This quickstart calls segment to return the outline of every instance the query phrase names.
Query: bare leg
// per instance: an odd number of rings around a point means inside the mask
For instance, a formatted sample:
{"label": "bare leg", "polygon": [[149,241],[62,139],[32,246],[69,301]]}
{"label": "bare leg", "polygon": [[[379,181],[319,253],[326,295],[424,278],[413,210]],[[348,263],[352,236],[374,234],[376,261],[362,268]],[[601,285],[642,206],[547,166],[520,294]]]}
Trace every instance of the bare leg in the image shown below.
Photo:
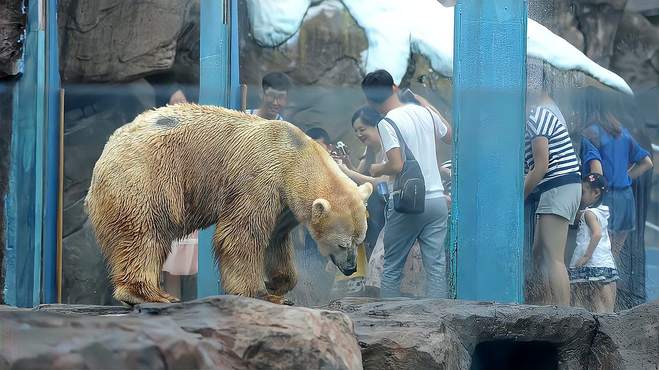
{"label": "bare leg", "polygon": [[589,294],[590,293],[588,288],[587,283],[578,283],[576,284],[571,284],[572,306],[577,307],[586,308],[584,309],[590,310]]}
{"label": "bare leg", "polygon": [[629,232],[625,231],[619,232],[615,232],[609,231],[609,233],[611,240],[612,252],[614,257],[617,258],[620,254],[623,247],[628,236]]}
{"label": "bare leg", "polygon": [[527,303],[540,305],[549,304],[551,301],[551,292],[548,288],[549,284],[548,275],[543,262],[543,254],[539,231],[539,217],[536,217],[536,222],[533,245],[532,248],[532,272],[527,283]]}
{"label": "bare leg", "polygon": [[166,292],[175,296],[181,296],[181,277],[177,275],[173,275],[165,271],[163,272],[164,276],[164,288]]}
{"label": "bare leg", "polygon": [[605,284],[599,285],[597,293],[599,297],[598,301],[598,305],[596,308],[596,312],[601,313],[613,313],[614,309],[617,291],[616,283],[614,282]]}
{"label": "bare leg", "polygon": [[[169,252],[171,243],[167,242],[159,242],[153,237],[146,237],[136,243],[118,242],[110,261],[113,281],[115,289],[114,294],[115,299],[131,305],[149,302],[159,302],[163,303],[178,302],[177,298],[167,293],[160,288],[160,274],[166,257]],[[134,253],[138,247],[141,253]]]}
{"label": "bare leg", "polygon": [[583,306],[581,306],[591,312],[597,312],[598,302],[599,302],[598,287],[596,283],[587,282],[589,283],[584,283],[580,284],[582,291],[582,300]]}
{"label": "bare leg", "polygon": [[541,269],[546,280],[544,281],[546,289],[550,292],[549,303],[560,305],[569,305],[570,299],[569,279],[564,261],[568,229],[568,220],[559,216],[551,214],[541,214],[538,219],[537,237],[534,251],[537,247],[542,259],[542,265]]}

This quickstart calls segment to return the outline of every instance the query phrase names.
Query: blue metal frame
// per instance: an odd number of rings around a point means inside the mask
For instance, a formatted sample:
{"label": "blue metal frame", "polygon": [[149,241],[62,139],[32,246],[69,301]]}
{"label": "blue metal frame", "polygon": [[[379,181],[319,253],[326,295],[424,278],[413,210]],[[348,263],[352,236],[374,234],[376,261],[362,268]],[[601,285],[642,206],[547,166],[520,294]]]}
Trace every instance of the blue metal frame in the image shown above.
{"label": "blue metal frame", "polygon": [[[230,9],[224,9],[225,2],[214,0],[201,0],[200,13],[201,22],[200,29],[200,104],[206,104],[232,107],[236,108],[239,103],[239,68],[238,49],[239,45],[238,34],[238,0],[230,0]],[[198,243],[199,247],[198,255],[197,296],[202,297],[214,295],[221,293],[219,273],[213,253],[212,242],[215,226],[200,231]]]}
{"label": "blue metal frame", "polygon": [[35,0],[29,0],[24,50],[22,75],[17,83],[13,102],[13,114],[9,190],[6,201],[7,217],[7,263],[5,288],[7,304],[25,307],[29,307],[39,304],[41,291],[42,234],[44,210],[43,203],[44,180],[45,126],[45,97],[46,69],[45,51],[46,35],[43,2]]}
{"label": "blue metal frame", "polygon": [[459,0],[455,6],[454,101],[454,176],[452,222],[451,259],[457,270],[456,282],[458,299],[489,300],[521,303],[523,299],[523,139],[525,115],[527,2],[518,0]]}
{"label": "blue metal frame", "polygon": [[60,83],[58,58],[59,60],[57,33],[57,0],[47,0],[46,19],[46,42],[45,46],[46,58],[46,81],[47,85],[46,98],[47,126],[46,160],[47,164],[46,173],[46,180],[43,249],[43,303],[57,303],[57,226],[59,183],[59,142],[59,95]]}

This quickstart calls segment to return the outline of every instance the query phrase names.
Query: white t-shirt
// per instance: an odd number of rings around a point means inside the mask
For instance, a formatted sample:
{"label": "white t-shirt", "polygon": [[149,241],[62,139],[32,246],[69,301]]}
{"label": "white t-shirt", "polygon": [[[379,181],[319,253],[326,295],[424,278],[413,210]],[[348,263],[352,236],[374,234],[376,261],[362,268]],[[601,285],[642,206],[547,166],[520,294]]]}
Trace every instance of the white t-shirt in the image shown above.
{"label": "white t-shirt", "polygon": [[[426,192],[426,200],[443,196],[443,187],[438,167],[436,155],[435,124],[440,137],[444,137],[448,131],[447,127],[436,113],[431,110],[415,104],[407,104],[401,107],[396,108],[388,112],[385,117],[391,119],[399,129],[404,140],[420,166],[424,177]],[[383,147],[385,153],[395,148],[401,148],[395,129],[384,119],[379,122],[378,127]],[[393,177],[390,177],[389,190],[393,192]],[[405,155],[402,147],[401,154]]]}
{"label": "white t-shirt", "polygon": [[[616,268],[614,259],[611,250],[611,245],[607,229],[608,228],[609,208],[603,204],[595,208],[587,208],[586,211],[592,212],[596,217],[600,226],[602,235],[600,240],[593,253],[592,258],[584,265],[587,267],[599,267]],[[585,254],[591,238],[591,232],[586,222],[584,212],[579,220],[579,224],[576,241],[576,246],[570,263],[570,267],[575,267],[577,261]]]}

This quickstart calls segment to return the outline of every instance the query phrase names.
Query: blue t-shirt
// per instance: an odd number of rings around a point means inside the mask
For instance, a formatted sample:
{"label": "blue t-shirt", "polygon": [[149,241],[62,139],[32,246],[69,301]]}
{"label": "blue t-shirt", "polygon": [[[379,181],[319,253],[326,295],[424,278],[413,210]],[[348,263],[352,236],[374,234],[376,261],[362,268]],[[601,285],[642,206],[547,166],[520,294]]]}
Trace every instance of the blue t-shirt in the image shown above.
{"label": "blue t-shirt", "polygon": [[[618,137],[614,137],[596,123],[587,128],[588,134],[583,134],[581,145],[582,173],[585,175],[590,173],[590,161],[595,160],[599,160],[602,165],[603,174],[607,181],[610,188],[617,189],[625,188],[631,185],[632,181],[628,174],[628,170],[629,166],[642,160],[644,157],[649,156],[649,152],[644,149],[636,142],[627,129],[623,128],[621,133]],[[600,142],[598,143],[589,138],[594,138]]]}

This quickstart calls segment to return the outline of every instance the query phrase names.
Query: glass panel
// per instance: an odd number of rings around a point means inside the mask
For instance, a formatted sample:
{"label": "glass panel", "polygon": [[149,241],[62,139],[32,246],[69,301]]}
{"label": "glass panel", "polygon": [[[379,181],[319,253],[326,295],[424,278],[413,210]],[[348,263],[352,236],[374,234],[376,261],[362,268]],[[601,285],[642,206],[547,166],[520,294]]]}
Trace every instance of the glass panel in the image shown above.
{"label": "glass panel", "polygon": [[[314,137],[356,183],[371,182],[375,188],[368,201],[368,230],[354,257],[357,272],[347,278],[314,239],[323,239],[307,220],[291,232],[299,276],[296,287],[285,296],[299,305],[320,306],[342,296],[379,296],[384,283],[388,295],[418,296],[453,296],[455,265],[447,261],[447,231],[451,188],[451,146],[434,139],[433,121],[423,117],[436,118],[440,133],[452,124],[452,64],[444,46],[451,45],[453,2],[429,3],[426,10],[447,29],[433,28],[414,35],[401,28],[383,27],[380,20],[404,14],[402,8],[366,7],[359,1],[324,1],[300,8],[290,5],[282,18],[268,16],[283,13],[269,1],[239,1],[240,51],[240,82],[246,86],[242,105],[248,112],[270,119],[280,116]],[[538,278],[548,256],[564,263],[526,290],[528,303],[576,304],[569,290],[580,289],[576,279],[610,279],[613,265],[618,272],[616,310],[656,298],[658,293],[659,195],[652,183],[656,170],[647,168],[657,145],[657,9],[635,8],[636,2],[609,4],[539,0],[529,2],[529,115],[543,107],[552,114],[549,127],[542,121],[529,128],[528,144],[547,141],[548,169],[528,186],[524,253],[527,278]],[[60,6],[61,77],[65,91],[64,270],[64,302],[110,304],[112,293],[102,257],[83,207],[93,167],[111,133],[146,110],[182,100],[197,101],[199,72],[199,7],[197,2],[173,3],[157,8],[158,16],[146,5],[111,7],[96,5]],[[367,71],[383,68],[390,72],[398,101],[409,98],[408,88],[438,111],[432,114],[417,106],[396,121],[423,171],[429,207],[415,222],[403,217],[398,230],[391,195],[395,189],[391,178],[370,176],[389,172],[393,166],[385,152],[394,148],[397,135],[389,122],[379,123],[382,114],[395,108],[370,103],[377,113],[364,108],[368,103],[360,86]],[[615,257],[592,258],[610,265],[570,271],[575,284],[569,285],[567,269],[578,261],[586,236],[582,215],[594,214],[602,226],[606,211],[579,212],[585,202],[594,208],[598,201],[582,201],[582,180],[596,168],[589,156],[598,156],[609,191],[600,196],[609,209],[602,240],[608,239]],[[170,273],[194,273],[198,246],[194,230],[185,230],[193,235],[175,243],[161,279],[170,293],[188,299],[195,296],[194,274],[181,280]],[[532,242],[540,234],[536,226],[548,228],[545,259],[534,266]],[[526,180],[536,175],[529,151]],[[391,239],[384,238],[384,229],[392,227]],[[590,155],[584,148],[587,139],[592,145]],[[552,296],[537,296],[534,292],[552,292]],[[626,94],[627,85],[635,92],[634,98]],[[575,227],[564,220],[576,218]]]}
{"label": "glass panel", "polygon": [[[118,6],[109,6],[102,2],[64,2],[60,3],[59,15],[60,61],[62,86],[65,91],[64,116],[65,125],[64,154],[63,273],[62,302],[74,304],[118,304],[112,298],[112,290],[104,260],[84,208],[84,200],[90,185],[93,169],[109,137],[114,131],[146,110],[184,101],[196,102],[198,98],[199,64],[199,2],[167,1],[154,8],[151,4],[128,3]],[[195,230],[189,230],[190,236],[172,244],[172,251],[167,257],[162,278],[163,285],[170,294],[187,299],[196,299],[197,240]],[[129,189],[138,197],[146,188]],[[136,271],[149,268],[136,263],[133,267]]]}
{"label": "glass panel", "polygon": [[[298,276],[297,286],[286,296],[297,305],[319,306],[328,304],[331,300],[347,296],[379,296],[384,264],[385,195],[394,190],[387,176],[372,177],[368,166],[381,164],[385,157],[377,127],[382,115],[372,108],[364,110],[367,103],[361,87],[369,47],[375,45],[376,29],[365,29],[362,22],[372,22],[376,16],[387,16],[388,10],[373,9],[384,13],[368,15],[357,2],[325,1],[304,9],[288,9],[289,23],[271,24],[281,20],[267,16],[278,9],[269,6],[275,2],[241,1],[240,16],[241,31],[240,72],[241,83],[247,85],[247,111],[268,118],[275,118],[275,110],[285,119],[301,129],[322,145],[359,185],[370,181],[375,188],[368,201],[368,229],[364,243],[357,248],[355,273],[347,278],[328,257],[322,255],[313,236],[313,225],[298,226],[293,232]],[[443,128],[439,115],[451,119],[451,83],[449,78],[432,69],[428,58],[420,53],[410,53],[409,47],[399,56],[386,52],[402,100],[404,90],[409,89],[430,101],[439,112],[432,114]],[[436,178],[432,184],[434,193],[433,225],[437,230],[428,239],[426,262],[432,266],[436,283],[433,287],[437,295],[447,296],[447,276],[444,244],[447,224],[447,201],[450,190],[451,146],[441,143],[439,149],[446,191],[441,190],[442,185],[434,158]],[[402,274],[385,282],[394,285],[400,279],[400,290],[396,289],[395,295],[422,297],[427,296],[428,288],[419,242],[412,238],[409,246],[402,246],[399,263]],[[431,145],[423,150],[435,157],[431,115],[423,108],[414,111],[422,117],[427,128],[422,133]],[[281,80],[290,82],[286,101],[273,103],[271,81]],[[402,232],[421,233],[411,229],[419,225],[402,225]],[[383,64],[383,60],[375,60],[375,51],[370,52],[372,65]],[[422,149],[423,142],[414,141],[415,150]],[[440,9],[440,4],[433,4],[431,9]],[[263,32],[272,28],[281,32]],[[409,130],[412,126],[406,126],[400,130]],[[299,28],[288,26],[300,24]]]}
{"label": "glass panel", "polygon": [[[572,2],[539,0],[529,2],[529,16],[571,44],[561,46],[555,36],[534,39],[532,28],[538,36],[550,34],[529,21],[529,52],[540,46],[545,47],[529,60],[529,74],[527,146],[535,147],[538,153],[527,152],[527,158],[538,158],[543,164],[540,154],[549,152],[548,171],[531,170],[533,161],[527,160],[527,181],[533,184],[542,178],[541,183],[527,200],[527,233],[526,254],[529,267],[537,263],[540,269],[526,269],[530,278],[544,276],[544,283],[539,279],[535,282],[541,288],[527,290],[529,301],[579,305],[595,311],[607,311],[624,309],[657,297],[657,189],[653,184],[656,173],[650,166],[657,140],[657,70],[651,67],[651,56],[657,52],[656,6],[638,1],[618,2]],[[578,170],[581,181],[569,180]],[[544,253],[531,253],[534,235],[536,250]],[[575,217],[574,225],[568,227],[567,219]],[[557,41],[540,45],[533,44],[552,39]],[[569,274],[565,275],[564,262]],[[589,243],[596,247],[591,251]]]}

